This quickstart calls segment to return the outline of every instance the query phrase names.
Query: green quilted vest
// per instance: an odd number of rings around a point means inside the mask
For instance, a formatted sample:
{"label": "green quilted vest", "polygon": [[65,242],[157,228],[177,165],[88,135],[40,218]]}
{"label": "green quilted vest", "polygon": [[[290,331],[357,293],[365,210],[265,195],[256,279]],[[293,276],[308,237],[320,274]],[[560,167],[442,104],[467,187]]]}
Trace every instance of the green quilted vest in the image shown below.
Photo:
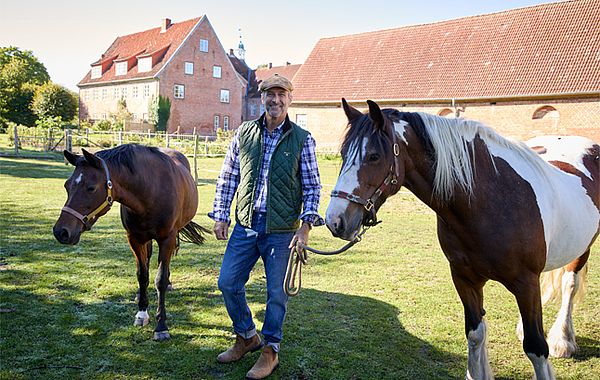
{"label": "green quilted vest", "polygon": [[[267,189],[267,233],[295,231],[299,226],[298,218],[302,210],[302,192],[300,174],[300,157],[308,132],[297,126],[286,117],[283,127],[282,134],[272,155],[269,170]],[[246,122],[240,126],[239,158],[240,162],[240,183],[237,189],[236,221],[246,227],[250,227],[254,210],[254,204],[262,160],[263,146],[264,115],[259,119]]]}

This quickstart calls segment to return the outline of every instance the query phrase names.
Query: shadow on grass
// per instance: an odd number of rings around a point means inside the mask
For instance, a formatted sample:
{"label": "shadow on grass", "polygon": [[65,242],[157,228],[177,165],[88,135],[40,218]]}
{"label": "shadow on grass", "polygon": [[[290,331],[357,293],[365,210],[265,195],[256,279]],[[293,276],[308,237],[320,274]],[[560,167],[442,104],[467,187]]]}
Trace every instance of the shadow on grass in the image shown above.
{"label": "shadow on grass", "polygon": [[10,159],[0,158],[0,171],[2,174],[20,178],[50,178],[67,179],[71,174],[73,170],[73,166],[61,165],[57,165],[56,162],[61,162],[57,159],[54,164],[42,160],[29,161],[25,159],[13,158]]}

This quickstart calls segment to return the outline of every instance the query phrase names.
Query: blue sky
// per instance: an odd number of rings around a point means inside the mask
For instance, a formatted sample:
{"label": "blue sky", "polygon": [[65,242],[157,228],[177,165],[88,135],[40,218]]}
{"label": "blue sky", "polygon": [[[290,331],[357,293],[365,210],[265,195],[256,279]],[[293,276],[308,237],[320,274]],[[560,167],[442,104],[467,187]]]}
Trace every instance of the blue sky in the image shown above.
{"label": "blue sky", "polygon": [[317,41],[321,38],[427,23],[506,10],[551,2],[546,0],[445,0],[396,1],[382,0],[350,0],[336,1],[316,0],[278,1],[274,2],[225,0],[220,1],[164,0],[98,0],[94,1],[84,0],[5,0],[0,5],[0,46],[14,46],[31,51],[44,63],[53,81],[74,90],[91,66],[117,37],[156,27],[164,17],[178,22],[206,14],[225,49],[237,48],[240,28],[246,51],[246,62],[252,67],[269,62],[281,66],[284,62],[301,63],[307,58]]}

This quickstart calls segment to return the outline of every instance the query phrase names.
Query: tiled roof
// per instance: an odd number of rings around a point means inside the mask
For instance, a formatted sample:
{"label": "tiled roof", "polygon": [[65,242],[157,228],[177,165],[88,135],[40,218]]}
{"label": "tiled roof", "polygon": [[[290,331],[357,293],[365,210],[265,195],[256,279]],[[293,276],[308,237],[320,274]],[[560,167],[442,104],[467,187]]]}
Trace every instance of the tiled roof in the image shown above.
{"label": "tiled roof", "polygon": [[258,83],[256,79],[255,71],[250,69],[245,62],[245,61],[238,58],[233,54],[233,50],[229,52],[231,53],[227,55],[229,59],[237,73],[248,82],[247,92],[250,97],[259,96],[258,89]]}
{"label": "tiled roof", "polygon": [[[129,67],[126,75],[115,76],[115,65],[113,64],[104,72],[101,78],[91,79],[91,71],[82,79],[79,85],[107,82],[118,80],[152,77],[161,69],[193,29],[195,25],[199,22],[201,18],[196,18],[177,23],[172,23],[164,33],[161,33],[161,28],[159,27],[125,36],[117,37],[110,47],[102,55],[99,60],[90,65],[96,65],[109,59],[116,62],[121,61],[125,61],[135,56],[139,57],[150,56],[154,53],[162,53],[161,50],[166,48],[164,55],[148,72],[138,73],[137,66]],[[133,58],[134,65],[136,60]]]}
{"label": "tiled roof", "polygon": [[528,95],[562,94],[600,92],[600,0],[574,0],[546,4],[491,14],[463,18],[435,23],[322,39],[317,43],[307,60],[298,71],[293,81],[295,88],[294,101],[339,101],[343,97],[349,100],[392,100],[506,97]]}
{"label": "tiled roof", "polygon": [[283,66],[274,66],[270,68],[258,68],[256,71],[256,77],[259,83],[265,79],[275,74],[278,74],[287,78],[292,81],[294,77],[301,65],[302,64],[288,64]]}

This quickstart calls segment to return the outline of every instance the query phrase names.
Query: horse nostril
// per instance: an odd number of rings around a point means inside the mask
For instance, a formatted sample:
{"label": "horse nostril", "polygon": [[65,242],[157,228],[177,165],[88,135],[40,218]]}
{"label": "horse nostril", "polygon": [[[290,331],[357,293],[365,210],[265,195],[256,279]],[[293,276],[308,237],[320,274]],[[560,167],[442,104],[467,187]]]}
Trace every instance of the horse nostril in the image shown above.
{"label": "horse nostril", "polygon": [[335,219],[334,219],[333,223],[332,223],[334,231],[336,234],[340,234],[343,231],[344,227],[343,219],[339,217]]}
{"label": "horse nostril", "polygon": [[63,243],[67,242],[70,236],[69,231],[65,228],[59,228],[61,229],[56,229],[54,230],[54,234],[56,238],[59,242]]}

